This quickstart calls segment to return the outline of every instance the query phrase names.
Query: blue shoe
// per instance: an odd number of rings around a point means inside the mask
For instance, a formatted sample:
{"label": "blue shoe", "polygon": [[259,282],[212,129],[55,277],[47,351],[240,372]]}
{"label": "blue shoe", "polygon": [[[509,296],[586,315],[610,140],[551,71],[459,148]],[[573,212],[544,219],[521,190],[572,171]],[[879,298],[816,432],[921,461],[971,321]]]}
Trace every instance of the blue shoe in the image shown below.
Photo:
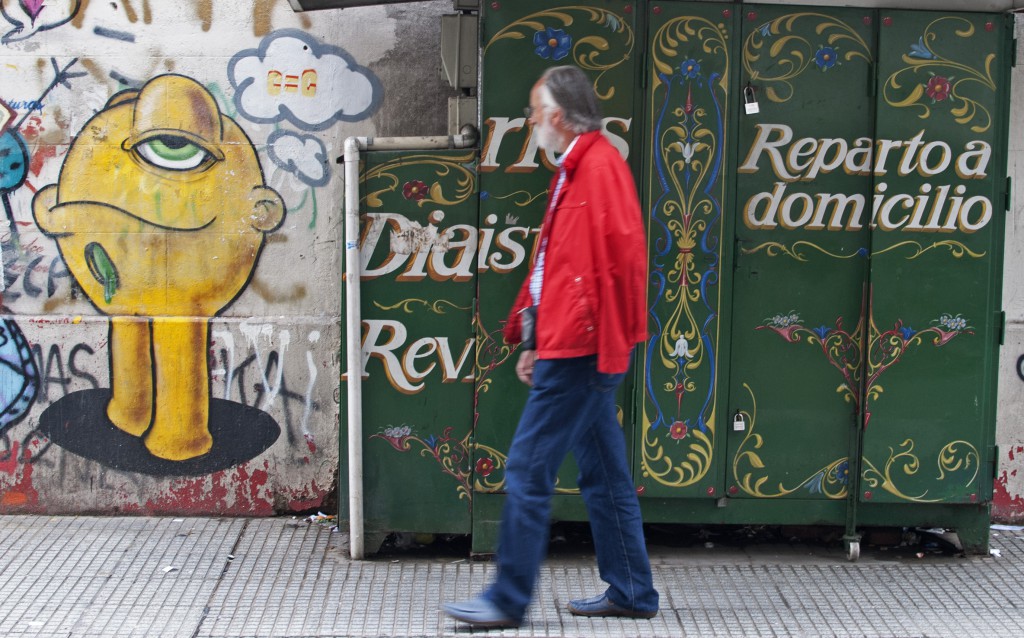
{"label": "blue shoe", "polygon": [[569,612],[574,615],[592,617],[621,617],[651,619],[657,614],[657,610],[651,611],[641,611],[625,608],[611,601],[605,593],[590,598],[571,600],[568,605]]}
{"label": "blue shoe", "polygon": [[511,628],[518,627],[521,623],[508,616],[490,601],[481,596],[471,600],[454,603],[444,604],[443,611],[452,618],[470,625],[475,628]]}

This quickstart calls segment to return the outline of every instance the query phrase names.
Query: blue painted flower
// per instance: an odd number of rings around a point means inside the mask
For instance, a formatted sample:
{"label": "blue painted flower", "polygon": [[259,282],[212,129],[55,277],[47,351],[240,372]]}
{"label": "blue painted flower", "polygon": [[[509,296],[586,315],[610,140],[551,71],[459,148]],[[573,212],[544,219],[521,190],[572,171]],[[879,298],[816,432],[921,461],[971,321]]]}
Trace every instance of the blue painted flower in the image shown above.
{"label": "blue painted flower", "polygon": [[766,320],[766,325],[778,328],[786,328],[793,325],[799,324],[801,320],[798,314],[792,312],[787,315],[778,314]]}
{"label": "blue painted flower", "polygon": [[544,59],[560,60],[568,56],[572,41],[572,37],[560,29],[555,29],[548,26],[545,30],[536,32],[534,36],[533,42],[535,46],[535,53]]}
{"label": "blue painted flower", "polygon": [[693,79],[699,76],[700,70],[700,63],[694,59],[688,59],[681,64],[680,71],[684,78]]}
{"label": "blue painted flower", "polygon": [[863,257],[867,257],[869,253],[868,254],[868,249],[865,247],[860,247],[857,251],[857,255]]}
{"label": "blue painted flower", "polygon": [[817,328],[814,328],[813,331],[821,340],[825,339],[830,330],[826,325],[822,325]]}
{"label": "blue painted flower", "polygon": [[908,56],[923,59],[935,59],[936,56],[926,47],[923,41],[923,37],[922,36],[917,44],[912,44],[910,48],[912,50]]}
{"label": "blue painted flower", "polygon": [[489,199],[490,195],[488,191],[481,191],[480,193],[480,197],[481,201]]}
{"label": "blue painted flower", "polygon": [[915,330],[908,326],[904,326],[900,328],[900,332],[902,337],[905,341],[910,339],[916,334]]}
{"label": "blue painted flower", "polygon": [[765,23],[758,28],[762,37],[769,37],[771,34],[770,28],[771,24],[769,23]]}
{"label": "blue painted flower", "polygon": [[953,316],[949,314],[943,314],[937,321],[939,325],[951,331],[959,331],[967,328],[967,321],[960,315]]}
{"label": "blue painted flower", "polygon": [[432,449],[436,447],[438,439],[435,435],[432,435],[424,441],[428,447]]}
{"label": "blue painted flower", "polygon": [[845,484],[848,482],[849,474],[849,465],[848,461],[843,461],[836,467],[835,472],[836,479],[841,483]]}
{"label": "blue painted flower", "polygon": [[821,46],[815,55],[816,63],[821,70],[824,71],[832,67],[837,63],[838,57],[835,49],[831,47]]}

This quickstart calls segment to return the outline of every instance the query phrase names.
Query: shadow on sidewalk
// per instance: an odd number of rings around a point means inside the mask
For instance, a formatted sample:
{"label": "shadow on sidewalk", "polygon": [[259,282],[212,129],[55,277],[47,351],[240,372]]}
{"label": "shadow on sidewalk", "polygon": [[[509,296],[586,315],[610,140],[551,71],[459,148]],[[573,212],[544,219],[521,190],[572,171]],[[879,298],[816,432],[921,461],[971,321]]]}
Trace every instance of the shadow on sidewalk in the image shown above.
{"label": "shadow on sidewalk", "polygon": [[[843,551],[843,529],[838,527],[757,525],[753,526],[703,526],[679,524],[647,524],[644,529],[652,558],[688,554],[695,550],[726,550],[749,551],[755,548],[784,552],[798,549],[805,552],[827,554]],[[862,544],[864,555],[876,560],[916,560],[928,557],[959,557],[963,555],[955,535],[938,530],[893,527],[865,529]],[[406,557],[448,559],[469,558],[471,545],[470,537],[465,535],[446,535],[395,533],[389,536],[375,558],[393,559]],[[593,556],[593,543],[588,524],[584,522],[559,522],[553,524],[549,546],[549,556],[558,560]],[[487,560],[488,556],[476,556],[477,560]]]}

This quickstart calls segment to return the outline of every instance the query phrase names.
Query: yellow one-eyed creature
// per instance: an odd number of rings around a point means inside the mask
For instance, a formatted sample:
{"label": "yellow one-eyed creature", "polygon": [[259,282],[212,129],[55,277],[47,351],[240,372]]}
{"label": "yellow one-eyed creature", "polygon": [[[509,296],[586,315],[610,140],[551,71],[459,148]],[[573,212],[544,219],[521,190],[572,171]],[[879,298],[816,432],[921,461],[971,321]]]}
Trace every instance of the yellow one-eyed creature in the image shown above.
{"label": "yellow one-eyed creature", "polygon": [[248,284],[268,233],[282,223],[285,209],[280,195],[266,185],[253,144],[235,121],[221,113],[216,101],[202,85],[187,77],[170,74],[155,77],[140,90],[127,90],[112,96],[105,108],[86,123],[67,152],[57,184],[40,189],[33,200],[33,215],[40,228],[55,239],[69,270],[94,305],[110,317],[110,372],[112,391],[106,414],[119,429],[143,438],[152,455],[169,460],[183,460],[206,454],[213,444],[209,429],[208,319],[227,307]]}

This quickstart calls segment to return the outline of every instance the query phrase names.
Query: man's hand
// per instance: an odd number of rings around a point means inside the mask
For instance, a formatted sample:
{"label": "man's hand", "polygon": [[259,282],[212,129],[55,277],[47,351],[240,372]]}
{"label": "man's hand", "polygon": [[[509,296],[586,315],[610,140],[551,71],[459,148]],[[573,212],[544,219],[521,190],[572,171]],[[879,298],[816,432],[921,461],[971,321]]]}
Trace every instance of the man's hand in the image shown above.
{"label": "man's hand", "polygon": [[529,386],[533,385],[532,379],[536,357],[536,350],[523,350],[516,366],[516,373],[520,381]]}

